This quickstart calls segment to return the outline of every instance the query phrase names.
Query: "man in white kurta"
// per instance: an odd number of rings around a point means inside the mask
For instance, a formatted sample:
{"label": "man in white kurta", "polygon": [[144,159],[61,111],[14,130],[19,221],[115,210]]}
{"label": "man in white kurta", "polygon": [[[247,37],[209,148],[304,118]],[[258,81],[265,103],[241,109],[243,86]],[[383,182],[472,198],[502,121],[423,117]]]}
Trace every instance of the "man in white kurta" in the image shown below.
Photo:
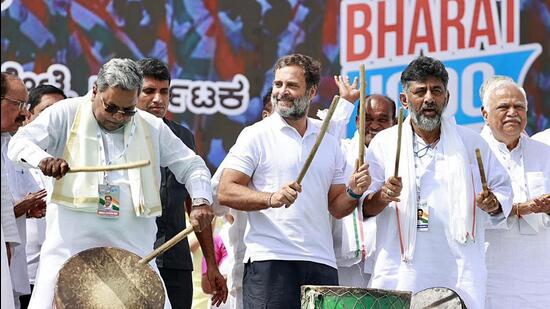
{"label": "man in white kurta", "polygon": [[[403,123],[399,171],[399,177],[394,177],[394,171],[398,134],[397,126],[385,130],[376,135],[367,149],[367,161],[372,178],[369,197],[370,202],[364,209],[373,213],[377,209],[377,254],[370,286],[376,288],[411,291],[415,293],[426,288],[444,287],[456,290],[468,308],[483,308],[484,303],[486,276],[484,261],[484,248],[483,233],[485,222],[490,218],[496,221],[503,220],[511,207],[509,180],[505,170],[493,156],[487,145],[477,133],[456,125],[453,120],[442,115],[450,97],[447,88],[448,75],[442,63],[430,57],[419,57],[409,64],[400,77],[405,91],[399,96],[402,104],[411,114]],[[482,192],[481,181],[476,163],[475,148],[480,148],[490,191]],[[425,223],[420,224],[417,215],[419,209],[423,210]]]}
{"label": "man in white kurta", "polygon": [[550,146],[535,140],[522,133],[527,123],[527,100],[524,90],[511,80],[494,77],[485,82],[485,94],[483,98],[483,115],[487,126],[482,130],[482,135],[498,160],[507,170],[512,182],[513,196],[513,207],[511,213],[500,229],[487,229],[486,234],[487,249],[486,260],[488,274],[486,308],[492,309],[519,308],[547,308],[550,302],[550,161],[540,157],[550,153]]}
{"label": "man in white kurta", "polygon": [[[161,120],[147,113],[135,109],[142,78],[136,65],[132,60],[115,58],[106,63],[99,72],[98,79],[90,96],[68,99],[49,108],[30,124],[21,129],[10,142],[8,154],[11,160],[34,167],[39,167],[46,174],[57,178],[54,184],[53,194],[48,196],[47,226],[46,237],[41,252],[41,259],[35,287],[29,308],[45,308],[51,306],[57,274],[65,261],[82,250],[94,247],[111,246],[121,248],[142,256],[152,251],[156,233],[155,216],[160,214],[160,200],[158,196],[160,166],[168,166],[180,181],[185,184],[192,198],[204,200],[199,208],[211,202],[210,175],[204,161],[182,143]],[[106,218],[99,215],[98,191],[94,187],[96,203],[85,204],[76,199],[73,205],[56,196],[67,198],[67,188],[71,190],[71,183],[62,183],[70,166],[67,162],[79,161],[83,164],[105,165],[126,163],[150,158],[152,165],[136,170],[121,170],[105,173],[89,174],[83,173],[71,174],[75,182],[87,179],[78,190],[82,190],[92,182],[119,186],[119,212],[116,218]],[[63,155],[68,151],[75,151],[68,143],[72,145],[87,145],[87,151],[70,158]],[[195,216],[191,217],[200,222],[199,230],[208,224],[211,216]],[[149,264],[157,271],[154,261]],[[170,308],[167,297],[165,307]],[[143,174],[150,176],[144,180]],[[80,139],[82,133],[86,140]]]}

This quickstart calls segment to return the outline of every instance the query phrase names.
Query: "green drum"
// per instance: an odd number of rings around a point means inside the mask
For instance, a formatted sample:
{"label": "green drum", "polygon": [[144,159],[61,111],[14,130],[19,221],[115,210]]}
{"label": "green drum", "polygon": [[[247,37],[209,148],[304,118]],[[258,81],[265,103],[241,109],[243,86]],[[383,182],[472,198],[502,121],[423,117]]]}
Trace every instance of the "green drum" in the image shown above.
{"label": "green drum", "polygon": [[301,309],[365,309],[376,308],[409,309],[411,300],[411,292],[376,289],[370,289],[335,286],[312,286],[308,285],[301,288]]}

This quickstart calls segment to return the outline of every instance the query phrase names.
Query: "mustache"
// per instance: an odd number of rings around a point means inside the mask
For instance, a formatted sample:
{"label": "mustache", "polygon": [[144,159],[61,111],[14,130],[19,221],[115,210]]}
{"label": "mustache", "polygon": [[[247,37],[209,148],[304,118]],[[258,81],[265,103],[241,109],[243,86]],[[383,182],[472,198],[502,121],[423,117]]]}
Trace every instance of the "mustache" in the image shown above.
{"label": "mustache", "polygon": [[431,110],[435,110],[439,112],[439,111],[436,104],[434,103],[425,103],[421,106],[420,111],[421,112],[425,111],[429,109]]}
{"label": "mustache", "polygon": [[277,101],[293,101],[296,99],[290,95],[286,94],[284,94],[279,97],[275,96],[274,95],[274,99]]}

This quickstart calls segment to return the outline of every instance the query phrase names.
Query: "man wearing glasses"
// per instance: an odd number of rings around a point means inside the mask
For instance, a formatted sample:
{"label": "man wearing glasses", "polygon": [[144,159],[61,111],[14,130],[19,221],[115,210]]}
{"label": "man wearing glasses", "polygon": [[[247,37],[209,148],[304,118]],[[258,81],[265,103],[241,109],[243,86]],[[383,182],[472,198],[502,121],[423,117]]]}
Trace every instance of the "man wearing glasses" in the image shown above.
{"label": "man wearing glasses", "polygon": [[[146,112],[138,111],[136,107],[143,80],[140,70],[133,60],[114,58],[102,66],[90,96],[68,99],[62,104],[53,105],[15,135],[10,143],[8,158],[21,164],[39,168],[45,175],[58,179],[54,183],[47,215],[48,231],[42,248],[40,266],[29,308],[45,308],[51,306],[57,274],[64,262],[72,256],[88,248],[109,246],[121,248],[143,257],[152,251],[157,229],[155,218],[163,213],[159,194],[161,166],[170,168],[179,182],[184,183],[192,198],[201,199],[207,207],[211,202],[210,174],[203,160],[181,142],[161,120]],[[67,174],[71,166],[90,166],[129,163],[142,160],[150,160],[151,164],[141,168],[103,172]],[[104,216],[97,210],[102,206],[98,201],[109,194],[120,203],[118,214]],[[202,213],[193,219],[195,229],[199,231],[208,226],[213,218],[212,214]],[[167,297],[165,307],[171,308]],[[153,261],[150,265],[158,271]]]}
{"label": "man wearing glasses", "polygon": [[30,288],[27,268],[25,247],[26,241],[26,217],[40,217],[45,209],[45,200],[46,192],[40,189],[28,171],[24,168],[14,166],[12,162],[7,159],[7,148],[13,132],[17,131],[29,114],[28,109],[30,104],[27,104],[28,94],[26,87],[20,78],[6,73],[2,73],[2,89],[1,93],[2,107],[1,129],[2,135],[2,223],[4,231],[10,234],[11,227],[9,222],[15,217],[16,229],[20,239],[20,246],[6,246],[7,252],[11,259],[10,269],[15,305],[19,308],[19,295],[30,294]]}

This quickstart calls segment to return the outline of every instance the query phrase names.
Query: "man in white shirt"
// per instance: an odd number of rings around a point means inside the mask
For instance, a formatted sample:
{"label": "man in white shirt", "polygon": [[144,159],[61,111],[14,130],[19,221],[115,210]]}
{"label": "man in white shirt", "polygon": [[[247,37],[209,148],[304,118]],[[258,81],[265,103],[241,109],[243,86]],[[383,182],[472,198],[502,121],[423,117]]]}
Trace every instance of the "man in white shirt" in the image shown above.
{"label": "man in white shirt", "polygon": [[483,115],[486,125],[482,132],[482,135],[499,161],[507,170],[512,182],[513,196],[513,205],[511,213],[501,229],[487,229],[486,234],[487,249],[486,260],[488,275],[487,285],[486,308],[547,308],[550,301],[550,222],[550,161],[540,157],[550,153],[550,146],[535,140],[522,133],[526,127],[528,106],[525,91],[512,80],[496,76],[484,82]]}
{"label": "man in white shirt", "polygon": [[[509,179],[505,170],[497,161],[479,134],[457,125],[453,120],[442,115],[448,103],[449,93],[447,89],[448,75],[444,65],[438,60],[427,57],[419,57],[411,62],[400,76],[404,91],[400,95],[400,102],[410,113],[403,123],[398,177],[394,177],[398,127],[394,126],[377,134],[367,148],[367,160],[372,177],[368,201],[363,204],[363,214],[377,217],[377,254],[370,286],[376,288],[411,291],[415,293],[423,289],[440,286],[456,290],[468,308],[483,308],[484,304],[486,277],[484,262],[484,222],[491,219],[497,222],[505,219],[511,208],[511,192]],[[483,192],[475,154],[476,148],[480,148],[485,168],[489,190]],[[418,209],[422,209],[423,220],[418,220]]]}
{"label": "man in white shirt", "polygon": [[295,54],[280,58],[275,65],[272,100],[275,113],[263,120],[243,130],[224,162],[225,166],[220,180],[218,196],[219,203],[240,210],[247,211],[248,224],[245,236],[246,251],[245,256],[245,271],[243,283],[244,308],[300,308],[300,286],[309,284],[326,285],[337,285],[338,281],[332,240],[330,214],[340,219],[352,212],[370,180],[366,165],[360,166],[352,176],[348,186],[343,175],[345,160],[341,152],[336,137],[326,134],[302,183],[298,184],[296,179],[319,133],[319,129],[307,116],[309,105],[316,92],[320,77],[318,62],[307,56]]}
{"label": "man in white shirt", "polygon": [[[45,236],[46,224],[45,216],[46,208],[44,207],[36,211],[36,217],[27,217],[26,222],[26,248],[25,246],[28,276],[31,294],[34,286],[40,255],[40,249]],[[29,90],[29,97],[28,101],[30,113],[27,118],[25,124],[29,123],[37,117],[43,111],[50,106],[61,100],[66,99],[64,92],[60,89],[51,85],[43,84]],[[45,177],[38,169],[31,169],[29,171],[37,185],[42,189],[51,190],[51,185],[48,180],[49,177]],[[20,296],[21,308],[27,308],[30,300],[30,294]]]}
{"label": "man in white shirt", "polygon": [[7,307],[14,308],[14,301],[11,280],[11,274],[8,266],[11,261],[12,251],[15,246],[19,245],[21,241],[17,227],[13,210],[14,200],[9,188],[8,181],[9,177],[7,172],[6,165],[11,164],[5,155],[10,137],[10,132],[16,131],[25,118],[26,112],[27,91],[23,83],[18,77],[1,72],[1,116],[1,150],[2,154],[1,159],[1,214],[2,240],[1,246],[3,246],[2,251],[2,308]]}
{"label": "man in white shirt", "polygon": [[[49,196],[46,238],[42,247],[40,267],[29,308],[46,308],[52,305],[57,274],[65,261],[79,252],[94,247],[111,246],[121,248],[142,256],[152,251],[156,232],[155,217],[161,214],[159,193],[160,177],[160,166],[168,166],[180,181],[185,184],[200,211],[191,211],[191,220],[196,230],[201,230],[211,222],[213,215],[209,205],[211,201],[210,174],[203,160],[183,144],[161,120],[150,114],[135,109],[142,82],[142,76],[135,62],[129,59],[114,58],[102,66],[90,95],[63,101],[48,108],[30,124],[20,129],[10,142],[8,153],[10,159],[24,165],[38,167],[46,175],[57,179]],[[100,173],[77,173],[67,174],[71,166],[106,165],[128,163],[148,159],[152,164],[141,168]],[[118,195],[119,211],[106,217],[99,212],[101,201],[107,194]],[[166,300],[165,307],[170,308],[170,302]],[[153,260],[150,265],[158,271]]]}

